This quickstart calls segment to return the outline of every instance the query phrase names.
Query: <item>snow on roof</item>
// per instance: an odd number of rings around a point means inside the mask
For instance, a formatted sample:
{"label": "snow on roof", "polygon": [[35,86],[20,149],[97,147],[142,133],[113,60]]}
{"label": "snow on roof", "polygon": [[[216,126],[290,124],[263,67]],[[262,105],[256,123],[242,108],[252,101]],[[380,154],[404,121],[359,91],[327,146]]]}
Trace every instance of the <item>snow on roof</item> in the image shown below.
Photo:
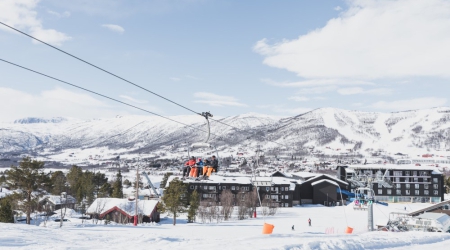
{"label": "snow on roof", "polygon": [[339,185],[334,181],[329,180],[327,179],[323,179],[325,180],[321,180],[311,183],[312,186],[314,186],[321,183],[326,182],[327,182],[334,185],[339,187]]}
{"label": "snow on roof", "polygon": [[71,195],[67,195],[67,200],[66,202],[66,198],[61,198],[61,196],[59,195],[44,195],[40,200],[40,202],[44,200],[47,200],[55,205],[67,204],[71,204],[76,203],[76,199],[72,196]]}
{"label": "snow on roof", "polygon": [[[89,207],[86,212],[88,214],[102,214],[116,207],[130,216],[135,216],[135,208],[136,202],[135,200],[131,201],[127,199],[113,198],[97,198]],[[138,214],[150,215],[153,211],[156,206],[157,206],[158,202],[157,200],[138,200]]]}
{"label": "snow on roof", "polygon": [[337,182],[344,184],[344,185],[348,185],[348,183],[344,181],[338,179],[332,176],[325,174],[321,174],[319,175],[318,175],[305,181],[306,182],[312,181],[318,179],[316,178],[323,177],[321,176],[327,177]]}
{"label": "snow on roof", "polygon": [[448,214],[440,213],[425,213],[416,217],[416,218],[427,219],[431,219],[435,220],[441,224],[441,225],[446,226],[447,224],[447,227],[450,226],[450,216],[446,215]]}
{"label": "snow on roof", "polygon": [[375,169],[380,170],[378,169],[389,170],[430,170],[435,171],[440,174],[441,173],[436,167],[426,166],[415,166],[415,164],[367,164],[365,165],[350,165],[349,164],[348,169]]}
{"label": "snow on roof", "polygon": [[295,176],[303,178],[307,178],[314,177],[318,175],[317,173],[303,172],[294,172],[296,173],[291,173],[292,176]]}

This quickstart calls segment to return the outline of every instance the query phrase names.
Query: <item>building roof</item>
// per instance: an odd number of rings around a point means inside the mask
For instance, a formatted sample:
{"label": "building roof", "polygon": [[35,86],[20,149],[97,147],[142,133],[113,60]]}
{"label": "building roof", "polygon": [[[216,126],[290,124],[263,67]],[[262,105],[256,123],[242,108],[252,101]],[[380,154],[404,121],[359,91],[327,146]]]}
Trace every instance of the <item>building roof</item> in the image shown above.
{"label": "building roof", "polygon": [[435,220],[439,223],[444,226],[450,226],[450,216],[446,215],[448,214],[440,213],[425,213],[416,217],[416,218],[425,219],[431,219]]}
{"label": "building roof", "polygon": [[441,173],[436,167],[426,166],[415,166],[415,164],[368,164],[364,165],[358,164],[360,165],[351,165],[347,166],[347,169],[372,169],[381,170],[379,169],[386,170],[426,170],[437,171],[435,172],[439,174]]}
{"label": "building roof", "polygon": [[325,174],[322,174],[318,175],[305,181],[305,182],[309,182],[317,180],[320,177],[326,177],[331,179],[336,182],[338,182],[345,185],[348,185],[348,183],[344,181],[338,179],[332,176]]}
{"label": "building roof", "polygon": [[59,195],[44,195],[40,200],[41,203],[44,200],[46,200],[50,202],[55,205],[68,204],[72,204],[76,203],[76,199],[72,196],[71,195],[67,195],[67,198],[61,198],[61,196]]}
{"label": "building roof", "polygon": [[[97,198],[86,211],[87,214],[100,214],[102,218],[104,214],[117,209],[123,212],[129,216],[133,216],[136,215],[135,210],[136,201],[134,200],[131,201],[127,199],[113,198]],[[138,214],[150,215],[154,210],[158,203],[158,200],[138,200]]]}
{"label": "building roof", "polygon": [[310,184],[313,186],[314,186],[321,183],[326,182],[327,182],[335,186],[339,187],[339,186],[335,181],[327,180],[329,179],[325,179],[317,181],[316,181]]}

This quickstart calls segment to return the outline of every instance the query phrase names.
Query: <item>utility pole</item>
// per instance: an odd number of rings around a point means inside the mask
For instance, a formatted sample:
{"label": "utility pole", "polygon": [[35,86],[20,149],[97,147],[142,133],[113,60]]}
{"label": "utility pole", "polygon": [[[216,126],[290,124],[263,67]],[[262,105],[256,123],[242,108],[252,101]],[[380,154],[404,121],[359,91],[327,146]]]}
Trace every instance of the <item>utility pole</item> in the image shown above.
{"label": "utility pole", "polygon": [[138,163],[136,169],[136,183],[135,181],[136,186],[136,190],[135,205],[135,211],[134,222],[134,226],[137,226],[138,222],[138,209],[139,191],[139,163],[140,159],[138,157]]}

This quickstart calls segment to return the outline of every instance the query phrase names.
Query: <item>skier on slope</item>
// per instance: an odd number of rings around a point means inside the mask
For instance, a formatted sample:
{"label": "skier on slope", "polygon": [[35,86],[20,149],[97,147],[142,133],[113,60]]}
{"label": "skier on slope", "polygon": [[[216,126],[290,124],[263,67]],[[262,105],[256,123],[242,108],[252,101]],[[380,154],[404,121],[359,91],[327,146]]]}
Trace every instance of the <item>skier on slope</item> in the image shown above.
{"label": "skier on slope", "polygon": [[311,219],[309,217],[308,221],[310,227],[311,225]]}

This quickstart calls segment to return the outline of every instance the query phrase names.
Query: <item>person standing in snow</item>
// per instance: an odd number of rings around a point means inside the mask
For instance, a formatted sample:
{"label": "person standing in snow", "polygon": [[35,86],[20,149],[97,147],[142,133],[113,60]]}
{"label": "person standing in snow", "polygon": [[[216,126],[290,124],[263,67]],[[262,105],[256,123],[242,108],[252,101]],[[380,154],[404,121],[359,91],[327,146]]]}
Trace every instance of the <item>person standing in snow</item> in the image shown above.
{"label": "person standing in snow", "polygon": [[311,225],[311,219],[309,217],[308,221],[310,227]]}
{"label": "person standing in snow", "polygon": [[292,225],[292,231],[294,231],[294,225]]}

